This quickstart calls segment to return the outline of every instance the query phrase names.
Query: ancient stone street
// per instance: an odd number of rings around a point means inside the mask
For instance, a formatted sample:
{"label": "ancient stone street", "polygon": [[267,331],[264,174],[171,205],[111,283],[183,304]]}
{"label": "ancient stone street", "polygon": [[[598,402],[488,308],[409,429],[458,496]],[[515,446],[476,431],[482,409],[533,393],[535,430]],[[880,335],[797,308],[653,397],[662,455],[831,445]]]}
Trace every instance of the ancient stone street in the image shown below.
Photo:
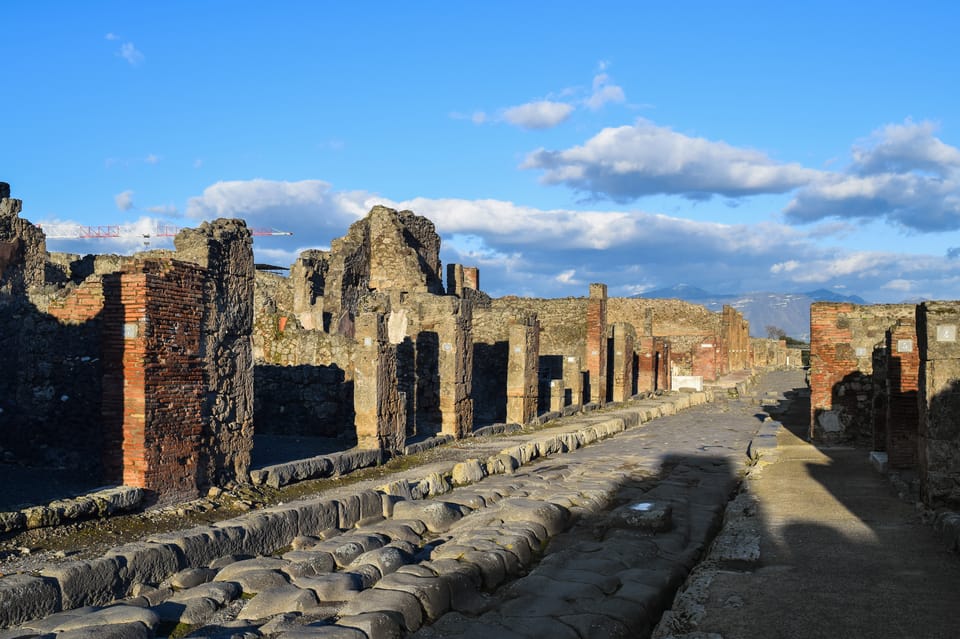
{"label": "ancient stone street", "polygon": [[[648,633],[710,540],[748,462],[747,451],[764,418],[758,398],[775,396],[804,381],[801,372],[766,374],[744,399],[727,399],[725,390],[666,395],[562,420],[557,427],[508,438],[513,445],[483,461],[459,462],[447,476],[436,471],[418,482],[398,481],[386,484],[382,493],[370,490],[294,502],[209,527],[164,535],[117,549],[102,560],[100,572],[71,565],[55,566],[41,574],[57,579],[74,609],[23,623],[0,637],[25,637],[57,632],[60,638],[87,636],[306,637],[484,636],[573,637],[641,636]],[[142,573],[133,597],[103,608],[95,598],[112,587],[106,573],[112,560]],[[45,581],[24,579],[23,586],[42,598]],[[176,572],[178,557],[191,565]],[[417,500],[413,490],[435,497]],[[146,545],[153,554],[150,562],[143,559]]]}

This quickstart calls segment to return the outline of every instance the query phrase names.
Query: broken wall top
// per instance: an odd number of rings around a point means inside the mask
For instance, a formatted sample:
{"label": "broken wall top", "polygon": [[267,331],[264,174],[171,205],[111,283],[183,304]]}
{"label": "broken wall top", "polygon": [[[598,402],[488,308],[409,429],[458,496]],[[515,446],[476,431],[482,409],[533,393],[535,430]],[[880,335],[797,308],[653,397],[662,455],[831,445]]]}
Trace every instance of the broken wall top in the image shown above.
{"label": "broken wall top", "polygon": [[9,184],[0,181],[0,292],[16,295],[23,295],[30,288],[44,285],[46,251],[45,238],[41,230],[19,215],[22,209],[22,200],[10,198]]}

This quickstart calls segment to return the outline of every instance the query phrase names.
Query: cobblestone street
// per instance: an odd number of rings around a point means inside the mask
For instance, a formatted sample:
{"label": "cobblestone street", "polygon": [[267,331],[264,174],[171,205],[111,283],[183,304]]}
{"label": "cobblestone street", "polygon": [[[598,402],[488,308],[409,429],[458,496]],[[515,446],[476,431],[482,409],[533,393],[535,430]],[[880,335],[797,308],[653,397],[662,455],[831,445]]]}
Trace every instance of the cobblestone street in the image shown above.
{"label": "cobblestone street", "polygon": [[[41,574],[59,581],[66,610],[1,633],[0,637],[24,637],[58,633],[57,637],[305,637],[488,636],[612,637],[648,635],[719,526],[726,505],[746,467],[751,440],[767,418],[760,404],[776,404],[783,391],[804,383],[802,372],[767,373],[742,399],[729,399],[718,389],[715,401],[685,408],[706,398],[705,393],[665,396],[562,420],[559,426],[502,440],[515,445],[487,458],[488,477],[480,460],[460,462],[452,470],[454,489],[439,471],[416,483],[404,480],[347,495],[322,495],[196,529],[160,535],[113,550],[103,560],[53,566]],[[97,604],[116,584],[102,576],[113,563],[135,573],[134,597],[103,607]],[[23,588],[35,588],[39,607],[45,582],[24,582]],[[418,500],[412,491],[437,496]],[[178,559],[190,567],[176,571]]]}

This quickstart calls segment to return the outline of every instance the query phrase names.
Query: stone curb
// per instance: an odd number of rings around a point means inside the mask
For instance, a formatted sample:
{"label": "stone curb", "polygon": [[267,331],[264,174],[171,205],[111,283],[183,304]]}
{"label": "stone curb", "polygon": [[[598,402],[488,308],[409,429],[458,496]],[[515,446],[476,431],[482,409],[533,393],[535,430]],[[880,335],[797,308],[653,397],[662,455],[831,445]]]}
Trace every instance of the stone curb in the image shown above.
{"label": "stone curb", "polygon": [[136,510],[142,502],[145,493],[141,488],[122,486],[101,489],[75,498],[57,500],[45,505],[34,506],[16,511],[0,512],[0,532],[12,532],[61,525],[90,518],[100,518],[115,514]]}
{"label": "stone curb", "polygon": [[[208,526],[152,536],[143,541],[115,548],[97,560],[65,562],[41,571],[41,576],[20,575],[0,579],[0,629],[19,624],[36,617],[81,606],[103,605],[128,595],[135,584],[156,583],[183,569],[204,567],[217,558],[232,555],[266,555],[291,544],[295,537],[313,535],[334,529],[349,529],[365,522],[391,517],[397,502],[433,497],[451,491],[455,475],[459,486],[487,475],[509,473],[539,457],[565,453],[659,417],[714,400],[713,391],[664,395],[597,410],[583,416],[584,426],[566,432],[547,433],[482,460],[461,462],[418,481],[398,480],[375,490],[305,499],[255,511]],[[340,475],[353,463],[369,465],[380,463],[378,451],[347,451],[340,454],[300,461],[329,466]]]}

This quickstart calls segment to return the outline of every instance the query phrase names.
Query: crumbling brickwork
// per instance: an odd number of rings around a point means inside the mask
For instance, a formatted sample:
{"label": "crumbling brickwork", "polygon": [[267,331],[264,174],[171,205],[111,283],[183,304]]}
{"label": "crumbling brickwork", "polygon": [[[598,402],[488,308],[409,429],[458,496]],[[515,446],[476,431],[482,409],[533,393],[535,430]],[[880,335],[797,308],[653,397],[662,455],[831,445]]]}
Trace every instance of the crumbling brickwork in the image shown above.
{"label": "crumbling brickwork", "polygon": [[354,362],[355,391],[354,396],[355,420],[358,448],[375,449],[397,453],[402,451],[405,443],[406,407],[398,389],[397,378],[397,356],[395,348],[389,343],[385,316],[378,313],[363,313],[358,317],[356,327],[357,350]]}
{"label": "crumbling brickwork", "polygon": [[242,220],[217,220],[203,223],[196,229],[184,229],[175,238],[177,258],[198,264],[207,270],[203,300],[202,355],[205,365],[205,382],[207,391],[204,406],[203,453],[199,463],[199,480],[201,485],[220,485],[247,478],[253,444],[253,362],[252,347],[254,267],[251,234]]}
{"label": "crumbling brickwork", "polygon": [[921,494],[928,507],[960,510],[960,395],[960,342],[957,337],[960,326],[960,302],[925,302],[917,307],[916,325],[920,350],[919,377],[919,425],[918,452],[921,477]]}
{"label": "crumbling brickwork", "polygon": [[634,374],[636,366],[635,362],[636,358],[634,345],[636,338],[636,333],[633,325],[623,322],[616,322],[611,327],[612,337],[611,341],[612,363],[612,375],[610,380],[610,398],[615,402],[621,402],[625,401],[635,394]]}
{"label": "crumbling brickwork", "polygon": [[902,469],[915,467],[917,460],[919,420],[919,406],[918,402],[920,355],[916,337],[916,322],[912,319],[901,319],[887,331],[886,339],[885,396],[885,415],[883,419],[889,468]]}
{"label": "crumbling brickwork", "polygon": [[874,348],[885,344],[887,330],[899,320],[913,318],[914,305],[883,305],[859,306],[848,303],[817,302],[811,305],[811,344],[810,367],[811,405],[811,436],[819,441],[834,442],[850,440],[871,441],[873,427],[872,404],[873,389],[872,366]]}
{"label": "crumbling brickwork", "polygon": [[590,401],[603,405],[607,400],[607,345],[606,341],[607,331],[607,288],[605,284],[595,283],[590,285],[590,293],[587,304],[586,319],[586,332],[585,361],[588,378]]}
{"label": "crumbling brickwork", "polygon": [[509,329],[509,356],[507,374],[507,388],[506,421],[525,425],[537,416],[539,386],[538,377],[539,345],[539,325],[535,314],[522,323],[518,322],[511,325]]}
{"label": "crumbling brickwork", "polygon": [[104,285],[103,391],[104,467],[107,480],[146,489],[149,501],[167,503],[192,499],[198,496],[198,475],[203,428],[204,364],[201,354],[201,333],[205,272],[194,265],[172,260],[148,260],[129,265],[125,272],[108,276]]}

